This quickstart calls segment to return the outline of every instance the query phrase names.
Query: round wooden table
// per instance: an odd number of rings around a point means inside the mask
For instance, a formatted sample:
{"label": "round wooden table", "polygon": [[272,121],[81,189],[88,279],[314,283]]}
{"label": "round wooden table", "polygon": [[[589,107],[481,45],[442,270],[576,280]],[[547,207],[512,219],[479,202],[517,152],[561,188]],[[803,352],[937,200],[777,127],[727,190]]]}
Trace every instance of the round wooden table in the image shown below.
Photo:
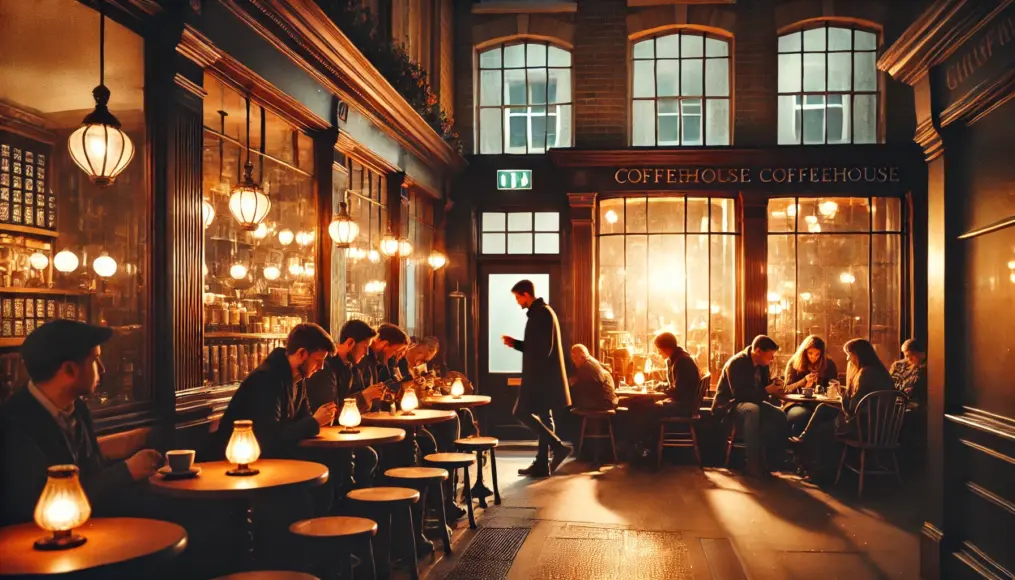
{"label": "round wooden table", "polygon": [[779,398],[784,401],[795,403],[803,403],[824,404],[839,407],[843,406],[841,397],[829,397],[822,395],[816,395],[812,397],[805,397],[801,394],[795,393],[791,393],[787,394],[782,394]]}
{"label": "round wooden table", "polygon": [[149,559],[172,558],[182,552],[187,544],[187,534],[183,527],[173,523],[141,518],[94,518],[73,531],[88,540],[82,545],[68,550],[46,551],[33,549],[33,542],[50,534],[33,523],[0,528],[0,576],[47,576],[68,575],[100,569],[110,570],[114,567]]}
{"label": "round wooden table", "polygon": [[428,397],[421,400],[423,405],[432,409],[439,409],[456,411],[460,409],[469,409],[490,404],[492,400],[491,396],[481,395],[463,395],[457,398],[450,395],[436,396]]}
{"label": "round wooden table", "polygon": [[644,398],[659,400],[667,398],[667,395],[663,392],[651,390],[647,390],[643,391],[639,389],[629,388],[617,388],[614,393],[619,397]]}
{"label": "round wooden table", "polygon": [[440,423],[455,419],[457,415],[453,410],[416,409],[410,416],[400,412],[395,415],[385,412],[371,412],[361,415],[363,425],[390,427],[400,427],[406,429],[406,443],[411,459],[410,463],[417,466],[421,465],[421,457],[417,439],[420,429],[428,425]]}
{"label": "round wooden table", "polygon": [[342,427],[322,427],[319,436],[301,441],[299,445],[308,448],[351,449],[373,445],[397,442],[404,440],[406,436],[405,430],[400,428],[367,426],[360,426],[357,433],[346,433],[342,431]]}

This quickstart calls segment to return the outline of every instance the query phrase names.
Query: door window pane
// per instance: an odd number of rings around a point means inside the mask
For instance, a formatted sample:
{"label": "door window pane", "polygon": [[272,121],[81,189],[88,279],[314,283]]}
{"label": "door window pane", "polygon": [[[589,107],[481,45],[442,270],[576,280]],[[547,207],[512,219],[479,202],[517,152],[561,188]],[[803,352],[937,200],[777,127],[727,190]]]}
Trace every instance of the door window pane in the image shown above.
{"label": "door window pane", "polygon": [[488,328],[487,337],[489,348],[488,366],[489,373],[514,374],[520,373],[522,369],[522,353],[503,344],[501,337],[506,335],[519,339],[523,338],[527,320],[526,311],[519,307],[511,290],[516,283],[524,279],[532,281],[535,287],[537,295],[545,298],[551,296],[550,275],[543,273],[531,273],[527,274],[489,274],[486,281],[487,293],[487,314]]}
{"label": "door window pane", "polygon": [[480,219],[482,234],[481,253],[486,254],[559,254],[560,238],[559,212],[482,212]]}

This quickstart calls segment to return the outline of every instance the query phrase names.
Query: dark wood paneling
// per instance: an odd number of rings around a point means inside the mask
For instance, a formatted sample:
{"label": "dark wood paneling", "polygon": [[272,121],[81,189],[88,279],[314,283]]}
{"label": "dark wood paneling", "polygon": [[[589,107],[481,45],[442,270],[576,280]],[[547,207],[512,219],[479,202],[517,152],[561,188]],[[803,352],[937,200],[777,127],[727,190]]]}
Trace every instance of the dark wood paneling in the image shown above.
{"label": "dark wood paneling", "polygon": [[[388,173],[386,180],[387,187],[386,200],[390,230],[398,240],[408,235],[408,231],[403,229],[403,224],[408,207],[403,201],[402,190],[405,179],[405,173]],[[388,320],[401,326],[406,322],[400,319],[401,289],[401,258],[396,256],[391,258],[381,257],[388,261],[388,273],[385,297],[387,302],[386,307]]]}
{"label": "dark wood paneling", "polygon": [[598,351],[595,323],[597,318],[595,281],[597,273],[594,247],[595,239],[595,225],[594,221],[596,198],[595,194],[570,193],[568,196],[570,208],[570,252],[568,273],[571,283],[570,299],[571,303],[570,339],[572,343],[580,343],[586,345],[592,353]]}
{"label": "dark wood paneling", "polygon": [[[741,288],[742,296],[742,323],[737,326],[743,330],[734,346],[736,350],[740,350],[756,336],[767,333],[767,230],[768,220],[766,199],[741,196],[738,204],[741,212],[740,262],[743,275]],[[796,345],[780,345],[782,349],[793,349]]]}
{"label": "dark wood paneling", "polygon": [[335,160],[335,146],[338,135],[337,128],[313,133],[314,145],[314,195],[317,203],[318,227],[316,262],[316,313],[317,323],[329,330],[331,319],[332,289],[331,281],[332,269],[332,255],[335,245],[328,233],[328,228],[337,208],[333,198],[333,167]]}

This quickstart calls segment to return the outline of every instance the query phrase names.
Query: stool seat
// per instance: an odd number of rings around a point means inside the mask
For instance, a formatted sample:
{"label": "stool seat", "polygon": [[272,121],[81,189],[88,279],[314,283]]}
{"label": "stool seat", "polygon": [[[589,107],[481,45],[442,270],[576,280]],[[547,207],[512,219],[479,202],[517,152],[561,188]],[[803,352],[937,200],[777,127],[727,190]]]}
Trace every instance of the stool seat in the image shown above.
{"label": "stool seat", "polygon": [[361,502],[380,503],[409,502],[414,503],[418,501],[420,497],[419,491],[413,489],[400,487],[375,487],[371,488],[356,489],[349,491],[347,495],[348,499]]}
{"label": "stool seat", "polygon": [[458,468],[467,467],[475,463],[475,457],[468,453],[436,453],[427,455],[424,458],[425,462],[444,467]]}
{"label": "stool seat", "polygon": [[271,571],[255,571],[241,572],[219,577],[214,580],[320,580],[315,576],[301,572],[280,570],[273,570]]}
{"label": "stool seat", "polygon": [[460,438],[455,441],[455,445],[460,448],[468,448],[472,450],[483,450],[492,448],[499,445],[499,439],[495,437],[482,436],[480,437],[476,437]]}
{"label": "stool seat", "polygon": [[446,480],[449,476],[448,471],[442,468],[428,467],[402,467],[389,469],[384,472],[385,476],[392,478],[412,480]]}
{"label": "stool seat", "polygon": [[288,528],[291,533],[301,536],[320,538],[333,538],[352,537],[364,535],[376,535],[378,527],[375,521],[364,518],[340,516],[322,517],[303,520],[294,523]]}
{"label": "stool seat", "polygon": [[609,410],[595,410],[572,408],[571,413],[576,415],[588,417],[606,417],[616,415],[616,410],[611,409]]}

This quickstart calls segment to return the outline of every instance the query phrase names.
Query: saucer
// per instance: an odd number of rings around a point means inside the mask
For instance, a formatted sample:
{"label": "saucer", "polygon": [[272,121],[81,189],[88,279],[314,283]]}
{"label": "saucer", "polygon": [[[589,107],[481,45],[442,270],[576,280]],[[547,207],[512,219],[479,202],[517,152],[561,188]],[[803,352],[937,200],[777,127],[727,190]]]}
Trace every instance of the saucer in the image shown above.
{"label": "saucer", "polygon": [[187,479],[198,476],[201,472],[201,467],[192,467],[189,471],[173,472],[169,466],[164,466],[158,470],[158,473],[162,475],[163,478],[168,480]]}

